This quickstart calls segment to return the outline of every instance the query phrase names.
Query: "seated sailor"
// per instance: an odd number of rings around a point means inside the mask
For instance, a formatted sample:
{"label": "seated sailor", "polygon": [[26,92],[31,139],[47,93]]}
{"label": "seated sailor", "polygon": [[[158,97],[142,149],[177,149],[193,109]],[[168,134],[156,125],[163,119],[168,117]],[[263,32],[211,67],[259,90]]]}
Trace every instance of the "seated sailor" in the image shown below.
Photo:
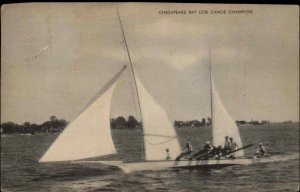
{"label": "seated sailor", "polygon": [[204,159],[209,157],[209,155],[208,155],[213,149],[213,148],[210,143],[211,142],[207,141],[203,148],[204,149],[199,150],[197,153],[193,154],[193,156],[189,159],[197,158],[195,159],[199,159],[204,158]]}
{"label": "seated sailor", "polygon": [[232,137],[228,138],[230,139],[231,147],[231,151],[234,151],[238,149],[238,147],[239,147],[235,141],[234,142]]}
{"label": "seated sailor", "polygon": [[238,149],[238,146],[236,142],[232,140],[234,139],[231,137],[229,138],[230,142],[230,153],[225,156],[227,158],[235,158],[234,155],[234,151]]}
{"label": "seated sailor", "polygon": [[213,148],[209,141],[207,141],[203,148],[203,151],[206,152],[210,152]]}
{"label": "seated sailor", "polygon": [[180,155],[176,157],[176,160],[179,160],[184,157],[186,158],[187,156],[188,155],[192,153],[193,151],[192,145],[191,144],[189,140],[187,140],[187,142]]}
{"label": "seated sailor", "polygon": [[166,150],[165,148],[166,154],[166,160],[170,160],[171,159],[168,147]]}
{"label": "seated sailor", "polygon": [[263,143],[259,143],[258,147],[255,153],[256,157],[261,157],[265,155],[267,151],[266,150],[264,146],[263,147]]}
{"label": "seated sailor", "polygon": [[231,143],[228,136],[225,136],[225,141],[222,149],[223,153],[230,153],[231,149]]}
{"label": "seated sailor", "polygon": [[222,157],[222,147],[220,144],[218,147],[214,147],[213,145],[213,149],[210,153],[210,156],[208,156],[216,159],[220,159],[218,158]]}

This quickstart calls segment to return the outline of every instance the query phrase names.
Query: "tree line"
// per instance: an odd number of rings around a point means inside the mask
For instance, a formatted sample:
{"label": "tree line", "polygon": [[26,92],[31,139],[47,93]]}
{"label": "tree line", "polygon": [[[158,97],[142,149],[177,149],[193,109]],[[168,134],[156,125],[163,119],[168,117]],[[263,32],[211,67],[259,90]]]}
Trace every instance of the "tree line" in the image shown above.
{"label": "tree line", "polygon": [[22,123],[24,124],[19,124],[12,122],[6,122],[1,124],[1,133],[6,134],[12,134],[16,133],[21,134],[31,134],[33,135],[39,133],[60,133],[66,127],[68,123],[66,120],[62,119],[57,119],[56,116],[52,116],[49,118],[51,119],[40,124],[38,124],[27,122]]}
{"label": "tree line", "polygon": [[236,123],[238,125],[247,125],[245,124],[258,125],[268,124],[271,122],[268,120],[264,120],[260,121],[254,120],[249,121],[241,120],[237,120]]}
{"label": "tree line", "polygon": [[[201,121],[197,120],[185,121],[179,121],[175,120],[174,122],[174,126],[178,128],[185,127],[195,127],[210,126],[212,122],[212,119],[209,117],[205,118],[202,118]],[[246,124],[253,125],[259,125],[268,124],[271,122],[268,120],[264,120],[260,121],[256,120],[247,121],[243,120],[236,120],[236,124],[239,125],[248,125]]]}
{"label": "tree line", "polygon": [[[59,119],[58,120],[56,116],[52,116],[51,115],[50,120],[44,122],[40,124],[38,124],[27,122],[22,123],[24,124],[19,124],[12,122],[6,122],[1,124],[1,133],[4,134],[31,134],[33,135],[43,133],[58,133],[62,132],[69,122],[63,119]],[[140,127],[140,123],[136,120],[134,116],[130,115],[127,120],[123,117],[112,118],[111,121],[111,125],[112,129],[131,129],[138,128]]]}
{"label": "tree line", "polygon": [[130,115],[127,120],[122,116],[120,116],[116,118],[112,118],[111,121],[111,128],[114,129],[128,129],[141,128],[141,122],[138,122],[134,116]]}
{"label": "tree line", "polygon": [[[42,133],[58,133],[62,132],[69,122],[63,119],[57,119],[56,116],[51,116],[49,120],[44,122],[40,124],[30,123],[31,122],[26,122],[22,124],[17,124],[13,122],[6,122],[1,124],[1,133],[6,134],[12,134],[16,133],[21,134],[33,134],[31,135]],[[138,122],[134,116],[130,115],[126,120],[122,115],[116,118],[112,118],[110,122],[112,129],[137,129],[142,127],[140,122]],[[187,127],[197,127],[210,126],[213,120],[209,117],[205,118],[202,118],[200,121],[198,120],[182,121],[174,120],[174,127],[178,128]],[[237,120],[236,123],[238,125],[245,125],[247,124],[258,125],[266,124],[271,123],[267,120],[258,121],[254,120],[248,121],[241,120]]]}
{"label": "tree line", "polygon": [[186,127],[198,127],[207,126],[211,125],[211,118],[209,117],[205,118],[202,118],[201,121],[197,120],[183,121],[179,121],[175,120],[174,122],[174,126],[177,128]]}

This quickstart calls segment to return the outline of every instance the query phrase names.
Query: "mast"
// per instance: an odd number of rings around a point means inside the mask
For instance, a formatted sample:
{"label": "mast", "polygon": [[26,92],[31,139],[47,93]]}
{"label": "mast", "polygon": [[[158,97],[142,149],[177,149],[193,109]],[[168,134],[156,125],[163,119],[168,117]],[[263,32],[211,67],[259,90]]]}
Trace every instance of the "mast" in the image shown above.
{"label": "mast", "polygon": [[[210,47],[209,50],[209,62],[210,78],[210,105],[211,103],[210,107],[211,121],[211,126],[214,126],[212,125],[213,123],[213,110],[212,112],[213,108],[213,104],[212,91],[212,70],[210,60]],[[213,134],[211,138],[211,143],[213,143]]]}
{"label": "mast", "polygon": [[[134,84],[136,91],[137,95],[137,99],[139,108],[139,110],[141,117],[142,133],[143,137],[144,136],[143,123],[142,119],[141,104],[140,106],[139,92],[138,92],[136,80],[135,73],[132,62],[128,47],[126,39],[125,34],[122,23],[118,9],[117,7],[116,9],[120,24],[123,37],[125,46],[126,48],[127,55],[129,60],[130,66],[133,76],[134,80]],[[145,155],[144,153],[145,149],[144,151],[144,140],[142,143],[143,147],[142,145],[142,158],[143,160]]]}
{"label": "mast", "polygon": [[[224,138],[225,136],[229,136],[233,138],[239,147],[242,147],[242,143],[238,127],[235,122],[230,115],[224,105],[219,95],[215,86],[213,72],[210,55],[210,49],[209,52],[209,57],[210,79],[210,86],[211,98],[211,102],[212,134],[212,144],[217,147],[218,146],[224,144]],[[240,156],[244,156],[244,152],[245,151],[241,150],[235,153],[236,157]]]}

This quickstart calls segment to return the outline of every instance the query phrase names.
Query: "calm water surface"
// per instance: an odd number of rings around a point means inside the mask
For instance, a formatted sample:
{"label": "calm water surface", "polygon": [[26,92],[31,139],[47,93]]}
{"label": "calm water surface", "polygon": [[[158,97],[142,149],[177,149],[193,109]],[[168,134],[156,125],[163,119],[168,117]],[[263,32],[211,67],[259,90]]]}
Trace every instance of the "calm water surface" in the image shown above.
{"label": "calm water surface", "polygon": [[[275,163],[228,167],[221,169],[213,169],[164,171],[143,171],[126,174],[117,168],[96,164],[83,165],[66,163],[37,163],[38,160],[55,139],[58,135],[26,136],[1,136],[1,185],[2,191],[37,191],[41,192],[54,191],[136,191],[224,191],[263,192],[270,191],[296,191],[299,184],[299,123],[293,123],[291,124],[272,124],[257,126],[246,126],[240,127],[241,136],[244,145],[249,144],[256,144],[262,140],[265,144],[269,153],[274,154],[281,154],[294,157],[285,161]],[[142,147],[137,143],[141,143],[140,132],[135,130],[114,130],[113,135],[118,154],[105,157],[100,159],[129,160],[134,160],[141,159],[142,153]],[[203,128],[182,128],[177,130],[182,146],[186,139],[190,139],[195,149],[200,149],[211,136],[211,129],[207,127]],[[251,156],[255,151],[255,147],[245,150],[246,155]]]}

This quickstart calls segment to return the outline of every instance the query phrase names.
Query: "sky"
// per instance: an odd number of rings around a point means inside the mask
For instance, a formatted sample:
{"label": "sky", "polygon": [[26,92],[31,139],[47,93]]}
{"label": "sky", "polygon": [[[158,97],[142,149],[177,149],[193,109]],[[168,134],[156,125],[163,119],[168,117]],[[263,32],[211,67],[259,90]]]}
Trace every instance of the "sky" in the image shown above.
{"label": "sky", "polygon": [[[192,120],[210,116],[210,99],[209,62],[211,65],[216,87],[224,105],[233,119],[244,120],[299,121],[299,11],[297,6],[277,5],[223,5],[201,4],[142,4],[126,3],[122,4],[108,3],[27,3],[1,6],[1,122],[12,121],[18,123],[26,122],[40,123],[49,119],[52,114],[61,119],[72,120],[89,101],[128,61],[116,8],[118,7],[134,68],[146,88],[156,101],[167,113],[171,120]],[[130,85],[134,81],[128,69],[121,77],[112,99],[111,112],[112,117],[133,115],[139,117],[136,104],[136,99]],[[229,10],[251,10],[252,13],[229,14]],[[167,11],[186,11],[186,14],[166,14]],[[212,10],[226,10],[227,14],[212,14]],[[209,14],[198,14],[199,10],[207,10]],[[188,14],[191,10],[196,10],[196,14]]]}

